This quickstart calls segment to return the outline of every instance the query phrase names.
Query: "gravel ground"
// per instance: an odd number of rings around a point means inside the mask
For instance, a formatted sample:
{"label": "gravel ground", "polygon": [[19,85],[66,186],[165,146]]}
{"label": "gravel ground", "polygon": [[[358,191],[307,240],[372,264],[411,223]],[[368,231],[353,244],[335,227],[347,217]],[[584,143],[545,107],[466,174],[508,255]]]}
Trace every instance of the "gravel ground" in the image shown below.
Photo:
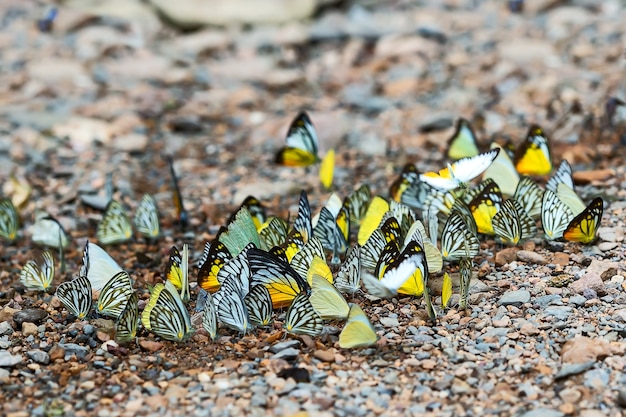
{"label": "gravel ground", "polygon": [[[348,1],[326,6],[310,20],[276,26],[240,25],[183,32],[164,25],[153,12],[130,18],[127,12],[62,6],[50,32],[40,32],[36,24],[47,9],[35,1],[5,0],[0,3],[0,174],[3,194],[18,198],[21,184],[30,186],[30,198],[19,208],[24,225],[17,243],[0,245],[0,414],[8,416],[227,415],[342,415],[622,416],[626,405],[626,301],[624,223],[626,171],[623,154],[626,115],[615,99],[626,100],[624,57],[626,11],[620,1],[526,1],[522,13],[513,13],[503,1]],[[321,154],[333,147],[337,152],[335,190],[343,196],[363,182],[383,196],[406,162],[415,162],[420,170],[440,167],[454,121],[461,116],[472,120],[484,146],[493,138],[520,142],[530,123],[539,123],[550,136],[555,161],[569,160],[582,196],[602,195],[607,202],[596,246],[530,241],[521,248],[506,248],[486,240],[475,262],[470,311],[449,310],[436,326],[429,326],[421,298],[400,297],[384,301],[356,295],[382,339],[372,349],[342,350],[336,342],[341,325],[331,322],[322,338],[284,336],[277,327],[241,337],[226,330],[215,344],[200,330],[187,344],[164,342],[143,330],[136,346],[110,347],[111,320],[68,322],[57,298],[25,290],[19,282],[19,269],[33,256],[29,227],[38,208],[55,215],[74,240],[66,252],[67,273],[57,275],[55,286],[78,271],[85,239],[92,238],[102,213],[81,203],[89,196],[104,195],[105,176],[112,171],[116,197],[133,209],[145,191],[154,194],[162,213],[163,238],[155,245],[139,241],[111,248],[110,252],[141,286],[160,281],[171,244],[190,243],[193,261],[246,195],[255,194],[274,215],[295,215],[299,191],[306,188],[315,211],[329,196],[318,184],[317,170],[276,167],[272,161],[293,115],[306,108],[319,131]],[[192,226],[183,234],[175,225],[166,155],[173,157]]]}

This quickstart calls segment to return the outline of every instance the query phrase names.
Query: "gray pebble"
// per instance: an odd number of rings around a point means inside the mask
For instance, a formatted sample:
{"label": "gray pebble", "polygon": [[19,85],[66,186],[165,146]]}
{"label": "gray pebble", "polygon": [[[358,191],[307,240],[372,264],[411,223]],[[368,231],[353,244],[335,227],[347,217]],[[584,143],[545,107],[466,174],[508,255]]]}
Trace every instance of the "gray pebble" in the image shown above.
{"label": "gray pebble", "polygon": [[291,359],[295,359],[300,354],[300,350],[299,349],[291,348],[287,348],[282,350],[274,355],[273,356],[274,359],[279,359],[279,358],[288,360]]}
{"label": "gray pebble", "polygon": [[577,295],[570,297],[569,302],[571,304],[573,304],[577,306],[583,306],[587,300],[584,296],[580,295]]}
{"label": "gray pebble", "polygon": [[0,367],[11,367],[19,364],[23,362],[23,357],[20,355],[13,355],[6,351],[0,351]]}
{"label": "gray pebble", "polygon": [[399,322],[397,318],[393,317],[381,317],[379,321],[385,327],[395,327],[399,326]]}
{"label": "gray pebble", "polygon": [[270,351],[273,353],[277,353],[283,350],[290,348],[299,348],[301,344],[299,340],[288,340],[281,342],[277,343],[270,347]]}
{"label": "gray pebble", "polygon": [[521,415],[520,417],[563,417],[564,415],[563,413],[557,410],[542,408],[537,408],[535,409],[527,412]]}
{"label": "gray pebble", "polygon": [[587,299],[594,299],[598,298],[597,292],[590,288],[585,288],[583,291],[582,295]]}
{"label": "gray pebble", "polygon": [[11,335],[14,331],[12,327],[8,321],[4,321],[0,323],[0,335]]}
{"label": "gray pebble", "polygon": [[509,291],[504,294],[497,303],[503,306],[514,305],[519,306],[530,301],[530,292],[526,290],[518,290],[514,291]]}
{"label": "gray pebble", "polygon": [[83,327],[83,333],[87,335],[89,335],[94,334],[96,330],[94,326],[89,324],[88,324]]}
{"label": "gray pebble", "polygon": [[549,305],[552,304],[560,304],[561,298],[561,296],[557,294],[549,294],[551,295],[546,295],[539,297],[538,297],[534,300],[537,305],[542,308],[544,308]]}
{"label": "gray pebble", "polygon": [[17,326],[21,326],[23,322],[33,323],[37,324],[43,321],[48,315],[46,311],[42,309],[34,308],[36,309],[27,309],[19,311],[14,314],[13,319]]}
{"label": "gray pebble", "polygon": [[84,346],[79,345],[74,343],[59,343],[58,346],[66,351],[66,356],[69,355],[75,354],[78,359],[84,359],[89,352],[89,348]]}
{"label": "gray pebble", "polygon": [[562,379],[572,375],[575,375],[583,372],[589,369],[595,365],[595,361],[589,361],[584,363],[578,363],[574,364],[568,363],[564,364],[557,374],[556,373],[555,379]]}
{"label": "gray pebble", "polygon": [[560,320],[566,320],[570,315],[572,311],[572,307],[566,306],[551,306],[544,309],[543,312],[544,316],[553,316]]}
{"label": "gray pebble", "polygon": [[602,369],[592,369],[584,374],[584,385],[592,389],[599,389],[608,386],[610,378],[609,374],[606,370]]}
{"label": "gray pebble", "polygon": [[533,264],[538,264],[542,265],[547,263],[545,257],[538,253],[533,251],[521,250],[517,252],[517,259],[522,262]]}
{"label": "gray pebble", "polygon": [[33,350],[29,351],[26,353],[28,357],[36,363],[47,364],[50,362],[50,358],[48,354],[48,353],[45,352],[37,349],[38,350]]}

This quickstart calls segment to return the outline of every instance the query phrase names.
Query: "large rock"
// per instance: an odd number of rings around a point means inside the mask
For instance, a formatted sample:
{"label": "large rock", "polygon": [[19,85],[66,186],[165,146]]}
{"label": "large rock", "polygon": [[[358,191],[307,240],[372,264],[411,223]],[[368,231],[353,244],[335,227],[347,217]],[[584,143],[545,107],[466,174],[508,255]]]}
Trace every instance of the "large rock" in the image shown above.
{"label": "large rock", "polygon": [[172,1],[168,0],[149,0],[166,18],[179,27],[187,29],[207,25],[229,25],[239,23],[262,24],[282,23],[311,17],[316,10],[317,0],[311,0],[182,0]]}

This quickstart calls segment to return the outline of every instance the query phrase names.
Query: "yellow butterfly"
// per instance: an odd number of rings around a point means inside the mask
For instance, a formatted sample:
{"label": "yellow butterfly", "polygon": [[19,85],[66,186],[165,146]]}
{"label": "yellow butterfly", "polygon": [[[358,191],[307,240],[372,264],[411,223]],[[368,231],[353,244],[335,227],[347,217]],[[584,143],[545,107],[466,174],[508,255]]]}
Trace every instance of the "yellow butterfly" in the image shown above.
{"label": "yellow butterfly", "polygon": [[212,243],[206,242],[204,249],[203,254],[199,262],[199,268],[197,280],[198,285],[207,292],[216,292],[220,286],[217,276],[220,270],[228,260],[232,258],[231,254],[223,243],[216,239]]}
{"label": "yellow butterfly", "polygon": [[176,289],[180,291],[180,295],[183,303],[188,303],[190,295],[189,290],[188,267],[189,252],[188,251],[188,245],[184,243],[182,257],[176,246],[172,246],[169,253],[170,257],[167,265],[165,273],[168,281],[172,282]]}
{"label": "yellow butterfly", "polygon": [[469,208],[476,223],[478,233],[489,235],[493,235],[494,233],[492,222],[493,216],[500,210],[503,199],[498,185],[492,181],[488,181],[487,185],[483,187],[481,191],[475,196],[469,204]]}
{"label": "yellow butterfly", "polygon": [[378,228],[386,212],[389,211],[389,203],[383,198],[379,196],[375,196],[372,200],[361,223],[358,233],[358,243],[363,246],[366,242],[374,230]]}
{"label": "yellow butterfly", "polygon": [[329,149],[326,154],[322,160],[320,165],[319,174],[320,181],[324,188],[328,190],[331,189],[333,181],[335,162],[335,153],[334,149]]}
{"label": "yellow butterfly", "polygon": [[525,140],[518,148],[515,153],[514,161],[517,171],[523,175],[548,175],[552,170],[552,163],[548,139],[541,127],[536,125],[532,125],[529,130]]}
{"label": "yellow butterfly", "polygon": [[378,337],[373,326],[361,308],[361,307],[356,304],[351,304],[350,307],[347,321],[339,336],[339,346],[344,349],[367,347],[374,345],[377,341]]}
{"label": "yellow butterfly", "polygon": [[595,241],[598,228],[600,224],[603,213],[603,201],[601,197],[597,197],[580,213],[572,219],[563,233],[563,238],[568,241],[578,242],[586,244],[592,243]]}
{"label": "yellow butterfly", "polygon": [[276,163],[287,166],[302,167],[312,165],[319,161],[318,152],[318,139],[316,131],[307,113],[303,111],[293,120],[288,131],[286,139],[286,146],[279,150],[275,158]]}
{"label": "yellow butterfly", "polygon": [[447,154],[450,159],[454,160],[458,160],[462,158],[477,156],[480,153],[478,147],[475,135],[469,121],[461,117],[457,122],[455,132],[449,140]]}
{"label": "yellow butterfly", "polygon": [[343,320],[348,317],[349,309],[348,304],[342,294],[330,283],[326,277],[313,273],[311,276],[311,293],[309,297],[311,304],[315,310],[323,320],[329,320],[336,319]]}
{"label": "yellow butterfly", "polygon": [[281,308],[289,306],[295,297],[303,291],[308,291],[310,287],[305,279],[304,279],[285,261],[272,254],[256,248],[253,248],[247,251],[247,257],[251,272],[250,282],[250,286],[261,284],[265,286],[269,291],[274,309]]}
{"label": "yellow butterfly", "polygon": [[442,289],[441,304],[442,309],[446,309],[448,305],[450,299],[452,295],[452,281],[448,273],[446,272],[444,273]]}

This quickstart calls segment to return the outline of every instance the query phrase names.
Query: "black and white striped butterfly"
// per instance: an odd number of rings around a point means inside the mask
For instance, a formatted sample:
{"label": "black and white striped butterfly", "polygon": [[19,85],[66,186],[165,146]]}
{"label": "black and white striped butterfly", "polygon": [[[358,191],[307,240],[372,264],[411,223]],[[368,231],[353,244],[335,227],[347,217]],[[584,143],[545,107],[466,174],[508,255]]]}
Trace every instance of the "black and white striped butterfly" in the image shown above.
{"label": "black and white striped butterfly", "polygon": [[205,292],[205,296],[203,318],[202,324],[204,329],[208,333],[211,340],[215,341],[218,335],[217,323],[218,319],[217,316],[217,312],[213,298],[213,297],[209,292]]}
{"label": "black and white striped butterfly", "polygon": [[133,222],[137,231],[143,236],[148,239],[157,239],[160,234],[160,217],[157,204],[154,198],[149,194],[144,194],[141,201],[138,206],[133,218]]}
{"label": "black and white striped butterfly", "polygon": [[354,294],[360,290],[361,280],[361,265],[360,254],[361,250],[359,245],[356,244],[348,248],[344,262],[341,265],[335,278],[334,285],[341,293]]}
{"label": "black and white striped butterfly", "polygon": [[287,332],[295,334],[304,334],[312,336],[316,336],[322,333],[323,329],[323,320],[315,310],[310,301],[308,292],[300,292],[293,300],[287,311],[285,319],[284,327]]}
{"label": "black and white striped butterfly", "polygon": [[9,198],[0,198],[0,237],[11,242],[16,239],[19,226],[19,216],[17,210],[12,202]]}
{"label": "black and white striped butterfly", "polygon": [[26,263],[22,269],[20,275],[20,280],[25,287],[38,290],[45,291],[49,289],[54,277],[55,273],[54,259],[50,251],[46,250],[37,254],[34,260],[31,260]]}
{"label": "black and white striped butterfly", "polygon": [[115,200],[111,200],[107,205],[101,221],[98,226],[96,234],[99,242],[104,245],[115,244],[125,242],[131,239],[133,234],[131,223],[122,204]]}
{"label": "black and white striped butterfly", "polygon": [[248,311],[250,321],[253,325],[261,327],[268,326],[272,321],[273,316],[272,301],[268,289],[263,285],[257,284],[251,288],[250,292],[243,298]]}
{"label": "black and white striped butterfly", "polygon": [[134,292],[129,274],[125,271],[120,271],[110,279],[102,289],[99,296],[96,307],[96,310],[99,314],[115,318],[119,318],[124,310],[131,296]]}
{"label": "black and white striped butterfly", "polygon": [[138,298],[137,293],[133,291],[128,300],[124,309],[116,322],[116,327],[115,340],[120,343],[127,343],[133,340],[136,336],[139,317],[138,306]]}
{"label": "black and white striped butterfly", "polygon": [[142,324],[148,330],[166,340],[181,342],[189,338],[193,332],[189,314],[176,288],[171,281],[166,281],[165,284],[159,283],[152,289],[150,299],[143,311],[141,317]]}
{"label": "black and white striped butterfly", "polygon": [[84,275],[82,275],[71,281],[64,282],[59,285],[56,291],[55,295],[62,303],[68,311],[79,319],[84,319],[88,314],[92,305],[92,288],[90,280]]}

